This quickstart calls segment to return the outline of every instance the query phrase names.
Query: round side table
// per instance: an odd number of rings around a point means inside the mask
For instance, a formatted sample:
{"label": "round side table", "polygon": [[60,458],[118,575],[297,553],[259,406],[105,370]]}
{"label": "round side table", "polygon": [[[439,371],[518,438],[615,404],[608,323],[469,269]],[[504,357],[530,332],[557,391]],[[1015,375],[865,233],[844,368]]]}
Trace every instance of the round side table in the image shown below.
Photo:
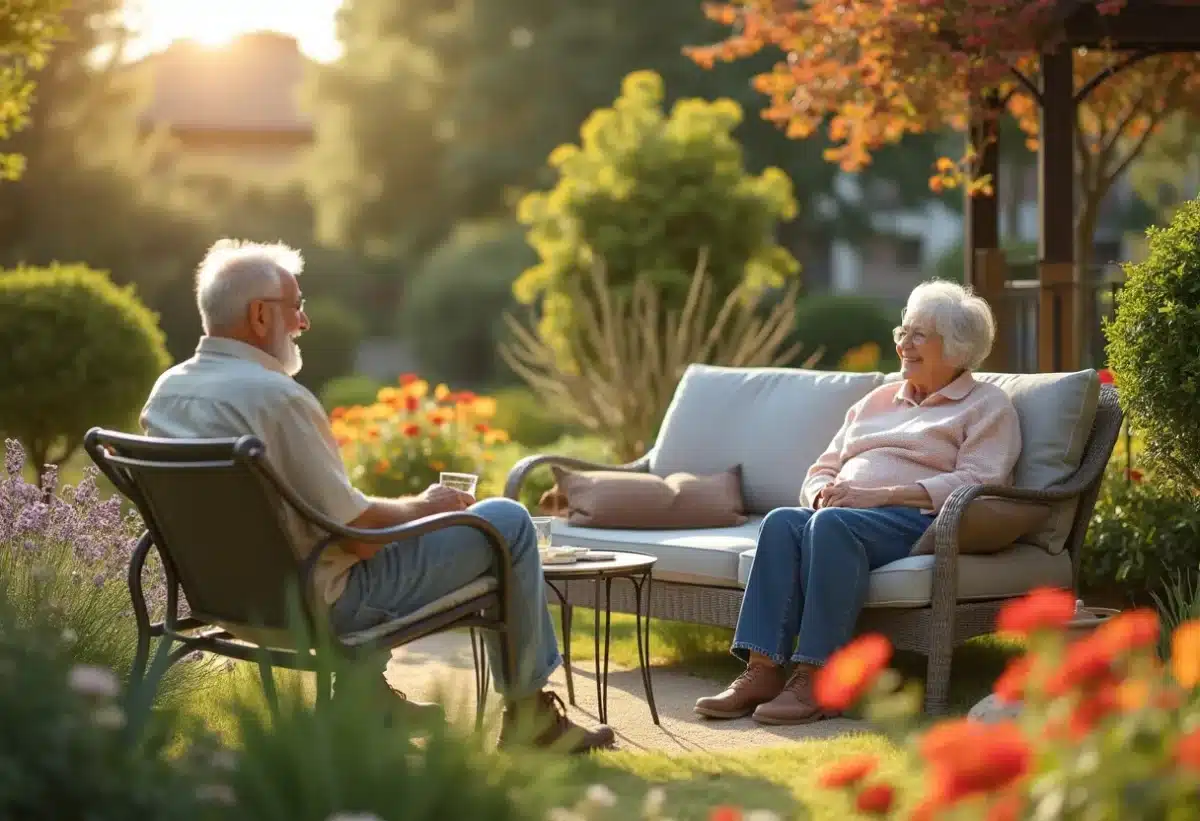
{"label": "round side table", "polygon": [[[652,719],[656,725],[660,724],[651,681],[649,644],[650,624],[649,614],[652,571],[658,557],[638,553],[611,551],[614,558],[597,561],[577,561],[573,563],[543,565],[545,582],[553,590],[561,605],[563,644],[563,656],[569,703],[575,705],[575,700],[571,661],[571,626],[573,609],[568,596],[570,583],[591,581],[594,585],[594,637],[599,722],[607,723],[607,696],[611,630],[611,588],[614,579],[628,579],[635,589],[635,627],[641,676]],[[602,662],[600,648],[600,607],[602,582],[604,590],[604,649]],[[643,618],[643,588],[645,592],[646,612]]]}

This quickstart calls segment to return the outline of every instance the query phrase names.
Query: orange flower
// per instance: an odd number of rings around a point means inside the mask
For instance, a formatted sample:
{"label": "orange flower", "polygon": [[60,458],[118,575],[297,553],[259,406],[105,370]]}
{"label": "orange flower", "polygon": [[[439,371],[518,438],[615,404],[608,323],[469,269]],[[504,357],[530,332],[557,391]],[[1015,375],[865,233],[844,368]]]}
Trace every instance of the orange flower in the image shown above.
{"label": "orange flower", "polygon": [[477,400],[477,395],[470,391],[462,391],[456,394],[455,399],[456,403],[461,404],[472,404]]}
{"label": "orange flower", "polygon": [[1092,636],[1096,642],[1114,657],[1136,650],[1153,646],[1157,643],[1159,634],[1159,620],[1156,612],[1149,608],[1138,608],[1120,614],[1098,627]]}
{"label": "orange flower", "polygon": [[1200,685],[1200,619],[1182,622],[1172,635],[1170,660],[1173,676],[1180,685],[1191,690]]}
{"label": "orange flower", "polygon": [[489,431],[489,427],[486,423],[478,423],[474,426],[476,431],[480,434],[485,434]]}
{"label": "orange flower", "polygon": [[439,472],[444,471],[446,467],[446,463],[436,460],[432,460],[429,464],[431,469]]}
{"label": "orange flower", "polygon": [[346,414],[346,408],[342,407],[335,407],[331,412],[330,416],[332,420],[338,420],[343,418]]}
{"label": "orange flower", "polygon": [[947,807],[973,795],[988,794],[1009,787],[1029,772],[1033,759],[1032,749],[1019,728],[1012,722],[985,724],[965,719],[954,719],[936,725],[921,739],[920,750],[930,765],[930,792],[928,799],[936,807]]}
{"label": "orange flower", "polygon": [[380,459],[375,466],[374,472],[377,474],[384,474],[390,467],[390,462],[386,459]]}
{"label": "orange flower", "polygon": [[1200,730],[1193,730],[1178,739],[1174,753],[1175,760],[1180,765],[1195,772],[1200,773]]}
{"label": "orange flower", "polygon": [[889,812],[894,802],[895,790],[890,784],[878,783],[866,787],[859,792],[856,798],[855,805],[859,811],[866,814],[885,815]]}
{"label": "orange flower", "polygon": [[1081,741],[1093,732],[1098,724],[1118,710],[1120,703],[1117,685],[1107,681],[1093,691],[1086,694],[1077,702],[1065,722],[1060,722],[1047,728],[1047,735],[1060,738],[1064,737],[1076,742]]}
{"label": "orange flower", "polygon": [[890,642],[882,635],[872,633],[861,636],[835,653],[817,673],[814,688],[817,701],[825,710],[844,711],[858,701],[886,668],[892,653]]}
{"label": "orange flower", "polygon": [[413,373],[404,373],[399,376],[398,383],[400,385],[406,387],[414,383],[418,380],[418,376]]}
{"label": "orange flower", "polygon": [[366,428],[365,435],[368,440],[376,440],[380,438],[380,430],[377,425],[371,424]]}
{"label": "orange flower", "polygon": [[1023,700],[1034,660],[1031,656],[1025,655],[1015,659],[1009,663],[1005,670],[994,684],[993,691],[998,698],[1007,703],[1015,703]]}
{"label": "orange flower", "polygon": [[444,414],[435,410],[429,414],[427,418],[430,423],[436,426],[444,425],[448,421],[448,417]]}
{"label": "orange flower", "polygon": [[1061,664],[1051,673],[1046,682],[1045,689],[1047,695],[1058,697],[1078,688],[1100,685],[1112,681],[1112,657],[1105,646],[1097,641],[1098,633],[1094,633],[1087,637],[1070,645]]}
{"label": "orange flower", "polygon": [[996,624],[998,632],[1025,636],[1043,630],[1056,630],[1066,625],[1075,616],[1075,599],[1071,593],[1061,589],[1044,587],[1035,589],[1023,597],[1005,605],[998,615]]}
{"label": "orange flower", "polygon": [[729,805],[721,805],[713,808],[710,812],[709,821],[741,821],[742,817],[742,813],[739,808]]}
{"label": "orange flower", "polygon": [[421,431],[420,426],[414,423],[410,423],[405,425],[402,431],[405,436],[411,438],[419,435]]}
{"label": "orange flower", "polygon": [[844,759],[824,768],[818,778],[818,784],[824,788],[833,789],[845,787],[859,782],[873,771],[877,765],[877,759],[874,755],[863,754]]}

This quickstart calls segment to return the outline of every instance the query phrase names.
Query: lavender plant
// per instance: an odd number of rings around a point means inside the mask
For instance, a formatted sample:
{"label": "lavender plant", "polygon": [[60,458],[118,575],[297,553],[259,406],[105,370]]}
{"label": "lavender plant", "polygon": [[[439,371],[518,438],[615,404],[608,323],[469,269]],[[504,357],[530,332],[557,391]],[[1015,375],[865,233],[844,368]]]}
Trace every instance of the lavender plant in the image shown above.
{"label": "lavender plant", "polygon": [[[0,596],[7,600],[17,628],[48,623],[70,644],[72,660],[128,673],[136,648],[136,630],[126,579],[130,558],[144,527],[137,511],[123,509],[120,495],[102,497],[96,482],[98,471],[89,466],[78,485],[58,485],[56,467],[46,466],[37,485],[22,478],[26,460],[22,445],[11,439],[5,441],[4,477],[0,477]],[[173,667],[161,684],[160,693],[167,698],[192,690],[201,683],[208,665],[186,664]],[[157,556],[152,553],[142,576],[152,620],[161,616],[165,600],[165,585]]]}

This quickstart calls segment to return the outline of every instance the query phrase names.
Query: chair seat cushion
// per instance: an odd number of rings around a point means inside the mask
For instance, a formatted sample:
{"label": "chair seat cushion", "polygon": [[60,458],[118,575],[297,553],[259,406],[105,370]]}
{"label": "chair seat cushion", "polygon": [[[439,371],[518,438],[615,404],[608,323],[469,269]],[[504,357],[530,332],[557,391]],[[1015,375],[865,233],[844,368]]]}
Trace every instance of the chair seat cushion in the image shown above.
{"label": "chair seat cushion", "polygon": [[738,526],[717,528],[648,530],[630,530],[591,528],[571,526],[564,519],[556,519],[553,524],[553,544],[557,546],[573,546],[604,550],[630,551],[657,556],[653,579],[683,583],[738,587],[738,564],[740,554],[755,547],[762,516],[757,516]]}
{"label": "chair seat cushion", "polygon": [[[1036,545],[1018,544],[1002,552],[974,555],[960,555],[958,559],[959,575],[957,600],[961,601],[982,600],[1015,597],[1043,585],[1071,588],[1072,582],[1070,554],[1064,552],[1053,554]],[[927,607],[931,602],[934,556],[930,555],[907,556],[871,572],[866,607]],[[756,551],[748,550],[739,557],[739,583],[745,587]]]}

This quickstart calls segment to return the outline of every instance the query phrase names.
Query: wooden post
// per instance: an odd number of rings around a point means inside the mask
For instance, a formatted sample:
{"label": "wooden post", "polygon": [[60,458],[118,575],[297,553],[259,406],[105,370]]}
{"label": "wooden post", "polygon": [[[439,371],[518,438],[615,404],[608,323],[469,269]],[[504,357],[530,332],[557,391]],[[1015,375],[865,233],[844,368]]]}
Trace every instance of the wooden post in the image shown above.
{"label": "wooden post", "polygon": [[1075,264],[1074,241],[1074,130],[1076,114],[1072,51],[1061,45],[1058,50],[1041,56],[1041,126],[1039,156],[1039,207],[1040,225],[1039,248],[1039,371],[1079,370],[1081,359],[1082,320],[1081,315],[1081,285]]}
{"label": "wooden post", "polygon": [[[973,196],[968,192],[964,192],[964,282],[991,303],[991,297],[980,286],[985,273],[978,268],[979,252],[999,249],[999,135],[998,122],[1000,99],[994,92],[988,92],[980,102],[973,104],[969,136],[970,144],[979,154],[977,173],[979,177],[990,176],[992,188],[991,195],[980,193]],[[993,311],[998,305],[992,303]]]}
{"label": "wooden post", "polygon": [[1000,248],[983,248],[976,251],[974,268],[978,277],[974,287],[977,294],[985,298],[991,306],[996,320],[996,335],[992,350],[984,365],[985,370],[996,372],[1013,372],[1017,370],[1011,343],[1014,330],[1012,313],[1009,302],[1004,296],[1007,279],[1006,257]]}

